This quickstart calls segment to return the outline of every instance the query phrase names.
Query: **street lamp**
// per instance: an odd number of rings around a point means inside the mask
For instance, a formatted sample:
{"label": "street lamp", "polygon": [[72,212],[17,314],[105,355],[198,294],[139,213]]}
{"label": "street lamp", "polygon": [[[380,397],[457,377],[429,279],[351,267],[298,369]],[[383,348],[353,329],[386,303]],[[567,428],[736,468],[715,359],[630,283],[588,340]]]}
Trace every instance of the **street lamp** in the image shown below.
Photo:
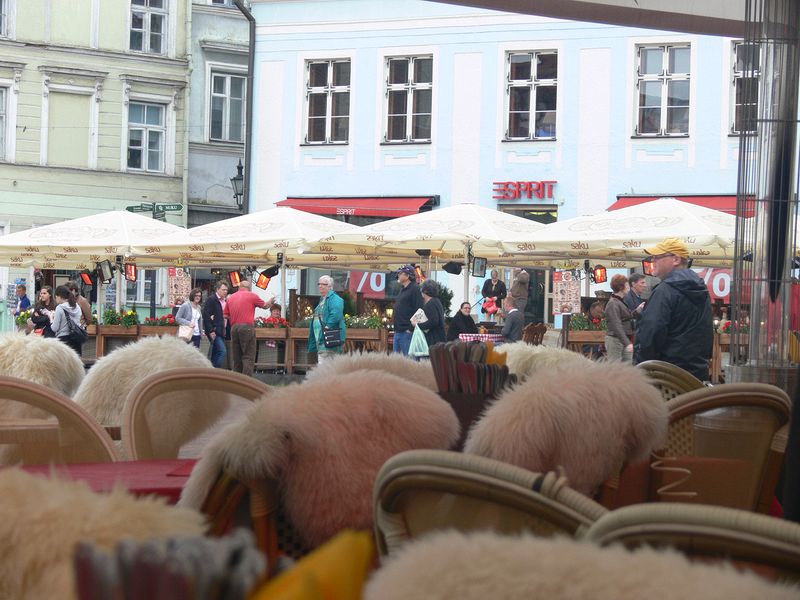
{"label": "street lamp", "polygon": [[230,179],[233,189],[235,199],[239,208],[241,208],[243,204],[243,185],[244,181],[243,174],[243,166],[240,158],[237,167],[237,174]]}

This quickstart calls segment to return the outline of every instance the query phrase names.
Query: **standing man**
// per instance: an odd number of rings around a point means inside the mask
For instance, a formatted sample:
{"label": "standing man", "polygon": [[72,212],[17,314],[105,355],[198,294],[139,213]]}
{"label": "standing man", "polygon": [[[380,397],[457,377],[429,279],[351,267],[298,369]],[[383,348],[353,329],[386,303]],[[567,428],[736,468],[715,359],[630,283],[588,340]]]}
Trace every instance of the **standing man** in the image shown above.
{"label": "standing man", "polygon": [[524,321],[524,315],[517,307],[514,297],[507,297],[504,301],[505,316],[504,320],[504,324],[501,332],[505,342],[510,343],[516,342],[521,340],[523,335]]}
{"label": "standing man", "polygon": [[244,279],[240,282],[238,291],[227,298],[223,312],[231,327],[231,343],[233,363],[233,370],[248,376],[253,376],[256,350],[256,337],[254,324],[255,314],[255,308],[266,308],[274,301],[274,296],[268,301],[263,300],[259,295],[251,291],[251,280]]}
{"label": "standing man", "polygon": [[80,287],[76,281],[69,281],[66,285],[69,290],[75,293],[78,306],[81,310],[81,319],[85,327],[91,325],[93,320],[91,308],[91,302],[81,295]]}
{"label": "standing man", "polygon": [[225,339],[229,336],[230,328],[224,316],[224,310],[228,293],[228,284],[224,281],[219,281],[216,286],[216,293],[210,295],[203,307],[203,320],[206,333],[211,345],[211,353],[210,360],[215,368],[222,367],[227,354]]}
{"label": "standing man", "polygon": [[410,319],[418,309],[422,308],[424,304],[420,290],[415,281],[415,271],[413,265],[405,265],[398,270],[398,281],[402,287],[395,301],[393,312],[394,330],[393,351],[408,355],[413,329]]}
{"label": "standing man", "polygon": [[702,381],[708,380],[708,362],[712,353],[713,333],[712,312],[710,298],[706,285],[699,276],[688,268],[688,247],[677,238],[668,238],[652,248],[644,249],[652,256],[654,276],[662,280],[653,290],[646,308],[638,322],[634,348],[634,364],[653,359],[668,362],[684,369]]}
{"label": "standing man", "polygon": [[629,278],[628,281],[630,288],[627,294],[624,295],[623,301],[630,311],[632,312],[638,309],[640,313],[643,308],[642,304],[644,300],[641,295],[647,290],[647,284],[645,275],[641,273],[632,273]]}
{"label": "standing man", "polygon": [[526,308],[529,294],[530,275],[525,269],[519,268],[515,272],[510,291],[509,296],[514,299],[513,306],[523,312]]}
{"label": "standing man", "polygon": [[17,302],[13,314],[14,317],[18,317],[20,313],[26,310],[30,307],[30,301],[26,294],[26,286],[23,284],[18,284],[16,287]]}

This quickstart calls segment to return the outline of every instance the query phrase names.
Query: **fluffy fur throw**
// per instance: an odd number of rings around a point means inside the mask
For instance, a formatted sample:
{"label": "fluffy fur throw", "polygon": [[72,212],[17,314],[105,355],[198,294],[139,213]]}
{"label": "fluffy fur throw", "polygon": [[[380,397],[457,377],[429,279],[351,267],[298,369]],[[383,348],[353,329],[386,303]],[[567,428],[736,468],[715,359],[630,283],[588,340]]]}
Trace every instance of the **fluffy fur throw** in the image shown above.
{"label": "fluffy fur throw", "polygon": [[431,600],[484,600],[490,598],[509,600],[639,600],[645,598],[657,598],[661,600],[787,600],[798,597],[800,589],[772,584],[751,573],[741,573],[729,564],[713,565],[691,563],[687,558],[673,551],[656,550],[646,547],[633,551],[617,546],[605,548],[563,538],[505,537],[492,533],[465,534],[453,531],[436,534],[407,545],[375,573],[365,588],[364,600],[406,600],[412,598]]}
{"label": "fluffy fur throw", "polygon": [[328,378],[334,375],[339,375],[365,369],[371,369],[393,374],[423,386],[435,392],[438,390],[431,364],[427,361],[417,361],[398,353],[388,354],[375,352],[367,353],[358,352],[349,354],[340,354],[324,362],[313,369],[306,375],[306,381],[317,381]]}
{"label": "fluffy fur throw", "polygon": [[499,397],[473,427],[465,443],[465,452],[485,456],[538,472],[546,472],[563,466],[573,488],[590,496],[601,483],[618,472],[623,463],[643,460],[665,441],[668,423],[667,408],[658,390],[650,384],[644,372],[628,364],[585,361],[578,370],[569,362],[538,371],[523,382]]}
{"label": "fluffy fur throw", "polygon": [[506,354],[506,362],[510,373],[515,374],[520,378],[530,376],[541,369],[549,369],[558,365],[568,363],[575,369],[581,369],[590,360],[581,354],[563,348],[549,347],[541,345],[535,346],[522,341],[500,346],[497,351]]}
{"label": "fluffy fur throw", "polygon": [[111,549],[122,539],[144,540],[155,537],[203,534],[204,518],[195,511],[166,506],[164,500],[152,497],[137,499],[120,488],[109,494],[95,494],[85,483],[55,480],[29,474],[15,468],[0,469],[0,573],[0,600],[38,600],[50,598],[75,599],[72,558],[75,545],[80,541],[89,541],[102,548]]}
{"label": "fluffy fur throw", "polygon": [[281,491],[285,509],[297,532],[309,547],[315,547],[344,528],[372,529],[372,489],[378,470],[390,456],[409,449],[447,449],[459,437],[459,423],[450,405],[433,392],[405,379],[371,370],[363,370],[276,389],[254,406],[247,418],[226,428],[206,447],[183,492],[180,505],[200,507],[220,470],[224,468],[239,479],[276,479]]}
{"label": "fluffy fur throw", "polygon": [[[104,425],[119,425],[127,396],[136,384],[149,375],[171,369],[185,367],[212,367],[210,361],[193,346],[173,336],[143,338],[134,343],[122,347],[99,359],[86,376],[75,396],[75,400],[96,419]],[[169,393],[150,403],[146,412],[156,456],[177,456],[179,448],[196,437],[219,419],[229,406],[230,398],[226,393],[192,391]]]}
{"label": "fluffy fur throw", "polygon": [[[0,336],[0,375],[11,376],[35,382],[50,388],[66,396],[71,397],[84,378],[84,365],[75,352],[65,344],[54,338],[45,338],[40,336],[14,332]],[[9,416],[6,411],[2,410],[3,416]]]}

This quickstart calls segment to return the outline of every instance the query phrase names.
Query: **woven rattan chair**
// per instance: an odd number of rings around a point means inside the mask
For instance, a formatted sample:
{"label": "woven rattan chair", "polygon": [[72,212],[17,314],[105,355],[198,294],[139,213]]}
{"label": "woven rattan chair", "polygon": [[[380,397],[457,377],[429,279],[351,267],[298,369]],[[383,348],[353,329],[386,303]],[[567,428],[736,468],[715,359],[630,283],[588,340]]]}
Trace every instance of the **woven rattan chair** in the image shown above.
{"label": "woven rattan chair", "polygon": [[652,500],[688,502],[726,506],[765,513],[769,511],[783,464],[791,402],[784,391],[772,385],[753,383],[736,383],[695,390],[677,397],[667,403],[670,419],[667,442],[664,449],[657,453],[651,465],[650,495]]}
{"label": "woven rattan chair", "polygon": [[0,445],[3,451],[0,455],[4,463],[42,464],[50,462],[62,463],[111,462],[119,459],[114,443],[101,425],[72,400],[45,386],[13,377],[0,376],[0,400],[23,403],[33,407],[47,415],[39,418],[0,418]]}
{"label": "woven rattan chair", "polygon": [[253,378],[237,373],[219,369],[197,368],[179,368],[153,374],[145,378],[131,390],[126,401],[122,419],[121,431],[122,439],[126,454],[130,460],[177,458],[179,448],[165,440],[154,440],[148,420],[148,405],[159,402],[160,397],[177,391],[196,390],[210,391],[240,397],[250,401],[258,399],[269,391],[268,386]]}
{"label": "woven rattan chair", "polygon": [[758,573],[777,579],[800,580],[800,525],[771,517],[723,507],[662,503],[631,506],[612,511],[598,519],[585,533],[583,538],[604,546],[617,543],[633,548],[642,544],[673,547],[693,557],[732,560],[741,566],[755,567]]}
{"label": "woven rattan chair", "polygon": [[681,394],[704,387],[704,384],[690,373],[679,367],[667,362],[655,360],[649,360],[638,364],[637,367],[645,370],[653,385],[660,390],[664,399],[668,401]]}
{"label": "woven rattan chair", "polygon": [[503,533],[528,532],[544,536],[560,533],[575,536],[608,511],[585,496],[569,488],[566,479],[553,472],[540,474],[487,458],[446,451],[415,450],[401,453],[387,460],[377,477],[373,496],[377,545],[382,556],[392,553],[408,540],[434,530],[453,528],[463,531],[490,529]]}
{"label": "woven rattan chair", "polygon": [[523,341],[528,344],[535,345],[541,345],[547,330],[546,324],[542,323],[535,324],[531,323],[526,326],[523,330]]}

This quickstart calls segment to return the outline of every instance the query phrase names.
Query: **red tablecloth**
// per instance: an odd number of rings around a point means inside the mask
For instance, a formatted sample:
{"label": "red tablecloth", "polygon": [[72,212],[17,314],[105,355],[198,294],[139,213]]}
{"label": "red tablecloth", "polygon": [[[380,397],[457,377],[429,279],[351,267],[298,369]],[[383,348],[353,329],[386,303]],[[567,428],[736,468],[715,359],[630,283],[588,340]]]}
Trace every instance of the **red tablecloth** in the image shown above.
{"label": "red tablecloth", "polygon": [[31,465],[22,467],[27,472],[48,476],[54,471],[64,478],[85,481],[95,492],[109,492],[117,482],[137,496],[154,494],[167,497],[171,505],[176,503],[197,459],[167,459],[160,460],[126,461],[107,463],[93,463],[62,465]]}
{"label": "red tablecloth", "polygon": [[480,342],[490,341],[496,344],[503,342],[503,336],[500,334],[482,334],[461,333],[459,336],[459,340],[464,342],[471,341],[482,341]]}

